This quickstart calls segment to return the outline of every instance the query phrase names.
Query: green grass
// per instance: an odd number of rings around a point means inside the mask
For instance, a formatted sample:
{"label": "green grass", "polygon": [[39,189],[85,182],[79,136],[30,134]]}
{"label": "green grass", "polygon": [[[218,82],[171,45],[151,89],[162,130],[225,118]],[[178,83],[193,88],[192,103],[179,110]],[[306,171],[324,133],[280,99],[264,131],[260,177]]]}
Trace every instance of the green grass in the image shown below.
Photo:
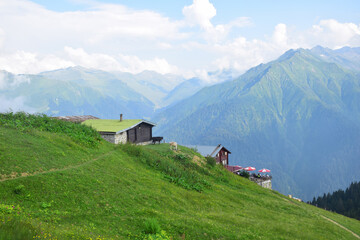
{"label": "green grass", "polygon": [[74,140],[84,145],[95,146],[99,143],[100,137],[96,130],[84,125],[80,124],[75,124],[71,122],[62,121],[57,119],[51,118],[43,114],[34,115],[21,112],[13,113],[9,112],[7,113],[0,113],[0,126],[10,127],[16,129],[20,132],[29,132],[34,129],[42,131],[51,132],[66,135],[70,137]]}
{"label": "green grass", "polygon": [[[141,146],[125,145],[115,146],[102,140],[97,147],[85,145],[66,135],[36,130],[20,131],[12,127],[0,126],[0,162],[3,179],[0,183],[0,239],[65,239],[150,239],[154,236],[146,225],[152,224],[160,239],[238,239],[355,239],[351,234],[321,217],[323,215],[360,234],[360,222],[307,204],[291,200],[275,191],[264,189],[246,179],[234,175],[217,165],[213,167],[197,154],[190,149],[180,146],[177,152],[171,151],[168,144]],[[8,177],[21,176],[26,171],[29,175],[4,181],[4,174]],[[172,178],[183,179],[177,181]]]}
{"label": "green grass", "polygon": [[105,119],[90,119],[83,122],[83,125],[86,125],[91,127],[101,132],[117,132],[121,130],[127,129],[137,124],[143,120],[139,119],[130,119],[124,120],[120,122],[119,120]]}

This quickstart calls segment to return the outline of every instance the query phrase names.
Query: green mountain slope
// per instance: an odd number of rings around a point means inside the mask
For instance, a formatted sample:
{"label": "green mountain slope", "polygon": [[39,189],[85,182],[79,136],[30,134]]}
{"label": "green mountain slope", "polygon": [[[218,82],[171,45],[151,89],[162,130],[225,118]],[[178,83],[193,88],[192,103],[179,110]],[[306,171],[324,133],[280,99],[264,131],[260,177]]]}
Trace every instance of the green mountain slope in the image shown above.
{"label": "green mountain slope", "polygon": [[24,105],[36,112],[40,112],[55,116],[64,115],[93,115],[103,118],[117,118],[120,113],[125,114],[126,118],[137,118],[150,117],[154,111],[154,104],[143,96],[133,90],[110,73],[97,70],[91,70],[79,67],[75,67],[48,72],[37,75],[14,75],[10,73],[2,72],[7,86],[0,88],[0,94],[2,98],[11,100],[20,97],[24,100]]}
{"label": "green mountain slope", "polygon": [[232,152],[231,163],[243,166],[254,165],[259,168],[270,168],[276,176],[274,180],[274,188],[285,194],[292,194],[305,199],[341,188],[358,179],[360,148],[356,145],[360,140],[360,79],[358,74],[344,69],[333,63],[326,62],[307,50],[298,49],[289,51],[275,61],[252,68],[236,80],[205,88],[193,96],[158,114],[153,120],[159,123],[157,133],[163,135],[169,140],[174,140],[186,144],[210,145],[223,144]]}
{"label": "green mountain slope", "polygon": [[150,235],[145,233],[146,228],[144,223],[150,219],[156,219],[163,231],[162,235],[170,236],[174,239],[357,239],[353,234],[324,218],[335,221],[359,236],[360,225],[359,221],[326,211],[307,204],[292,200],[274,191],[264,189],[249,181],[226,171],[219,166],[210,167],[201,156],[191,150],[181,146],[178,152],[170,151],[167,144],[147,146],[114,145],[101,141],[97,148],[85,145],[71,137],[66,132],[52,133],[38,127],[46,125],[45,121],[29,129],[24,122],[19,120],[11,124],[0,124],[0,162],[1,166],[0,189],[0,239],[69,239],[149,239]]}
{"label": "green mountain slope", "polygon": [[133,74],[121,72],[114,72],[113,74],[115,75],[124,82],[125,82],[133,89],[144,96],[152,101],[156,106],[156,108],[167,106],[171,103],[165,99],[171,92],[176,86],[186,80],[182,77],[177,75],[169,74],[162,74],[155,72],[147,70],[137,74]]}
{"label": "green mountain slope", "polygon": [[313,48],[312,47],[311,52],[316,54],[318,55],[323,59],[327,61],[336,63],[340,65],[345,68],[352,69],[358,71],[360,71],[360,49],[359,47],[355,48],[345,47],[339,49],[333,50],[319,46],[317,46]]}

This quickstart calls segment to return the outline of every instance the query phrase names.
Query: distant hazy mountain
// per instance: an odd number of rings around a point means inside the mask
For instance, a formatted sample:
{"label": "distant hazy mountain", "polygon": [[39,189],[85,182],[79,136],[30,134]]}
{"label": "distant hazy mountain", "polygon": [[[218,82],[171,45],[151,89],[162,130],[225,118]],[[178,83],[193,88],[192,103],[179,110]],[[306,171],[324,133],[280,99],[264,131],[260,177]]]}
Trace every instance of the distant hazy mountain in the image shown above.
{"label": "distant hazy mountain", "polygon": [[345,47],[336,50],[332,50],[328,48],[326,48],[319,46],[317,46],[312,49],[311,48],[311,52],[318,55],[322,58],[327,61],[336,63],[346,68],[351,69],[358,71],[360,71],[360,47],[355,48]]}
{"label": "distant hazy mountain", "polygon": [[208,83],[198,78],[193,78],[183,82],[178,85],[171,91],[162,99],[163,105],[166,106],[171,105],[191,96],[204,87],[208,85]]}
{"label": "distant hazy mountain", "polygon": [[277,60],[251,69],[235,80],[202,89],[193,96],[180,102],[156,115],[153,121],[159,123],[156,134],[164,135],[166,139],[188,144],[214,145],[221,143],[231,151],[230,163],[245,166],[265,167],[271,169],[274,176],[273,187],[285,194],[290,193],[304,199],[309,199],[316,195],[346,187],[351,182],[359,179],[360,163],[360,78],[358,73],[345,69],[334,63],[329,62],[308,50],[289,50]]}
{"label": "distant hazy mountain", "polygon": [[[141,94],[153,102],[156,106],[156,108],[167,106],[169,103],[164,100],[177,85],[186,80],[182,77],[177,75],[167,74],[163,75],[156,72],[150,71],[144,71],[138,74],[134,74],[119,72],[114,72],[117,78],[124,82],[134,90]],[[180,99],[184,99],[184,97]]]}
{"label": "distant hazy mountain", "polygon": [[154,104],[146,98],[129,87],[111,74],[103,71],[86,69],[81,67],[70,68],[47,72],[36,75],[16,75],[2,71],[3,82],[7,83],[5,87],[0,88],[0,96],[8,100],[21,98],[24,106],[36,112],[40,112],[55,116],[64,115],[94,115],[103,118],[117,118],[120,113],[123,113],[126,118],[136,118],[151,117],[154,111]]}

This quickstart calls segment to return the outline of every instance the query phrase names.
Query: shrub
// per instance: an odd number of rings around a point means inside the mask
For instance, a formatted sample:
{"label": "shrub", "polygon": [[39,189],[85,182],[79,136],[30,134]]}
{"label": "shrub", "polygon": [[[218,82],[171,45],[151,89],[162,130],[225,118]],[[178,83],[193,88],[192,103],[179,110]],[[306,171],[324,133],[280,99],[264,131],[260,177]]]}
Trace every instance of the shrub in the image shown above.
{"label": "shrub", "polygon": [[14,188],[14,192],[15,194],[19,194],[22,193],[25,187],[25,186],[21,184],[22,185],[18,185],[18,186]]}
{"label": "shrub", "polygon": [[239,174],[240,176],[248,179],[250,175],[247,171],[243,170],[239,172],[241,173]]}
{"label": "shrub", "polygon": [[206,157],[206,162],[210,167],[214,167],[216,165],[216,161],[215,158],[211,157]]}
{"label": "shrub", "polygon": [[144,232],[148,234],[155,234],[160,233],[161,229],[160,226],[155,218],[149,218],[151,219],[147,219],[144,224]]}

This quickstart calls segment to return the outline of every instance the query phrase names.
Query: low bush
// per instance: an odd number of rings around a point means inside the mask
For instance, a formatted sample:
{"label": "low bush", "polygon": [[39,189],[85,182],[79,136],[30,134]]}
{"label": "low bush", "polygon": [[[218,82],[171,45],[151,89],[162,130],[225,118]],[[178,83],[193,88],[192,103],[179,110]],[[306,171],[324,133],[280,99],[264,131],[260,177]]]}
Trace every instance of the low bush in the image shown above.
{"label": "low bush", "polygon": [[249,172],[248,172],[244,170],[240,171],[240,175],[239,173],[240,176],[248,179],[250,176]]}
{"label": "low bush", "polygon": [[144,224],[144,232],[147,234],[155,234],[160,233],[161,229],[159,224],[155,218],[149,218],[151,219],[147,219]]}
{"label": "low bush", "polygon": [[22,185],[18,185],[18,186],[14,188],[14,192],[15,194],[19,194],[23,192],[25,187],[25,186],[21,184]]}
{"label": "low bush", "polygon": [[215,158],[211,157],[204,157],[206,158],[206,162],[208,166],[213,167],[216,165],[216,161]]}

